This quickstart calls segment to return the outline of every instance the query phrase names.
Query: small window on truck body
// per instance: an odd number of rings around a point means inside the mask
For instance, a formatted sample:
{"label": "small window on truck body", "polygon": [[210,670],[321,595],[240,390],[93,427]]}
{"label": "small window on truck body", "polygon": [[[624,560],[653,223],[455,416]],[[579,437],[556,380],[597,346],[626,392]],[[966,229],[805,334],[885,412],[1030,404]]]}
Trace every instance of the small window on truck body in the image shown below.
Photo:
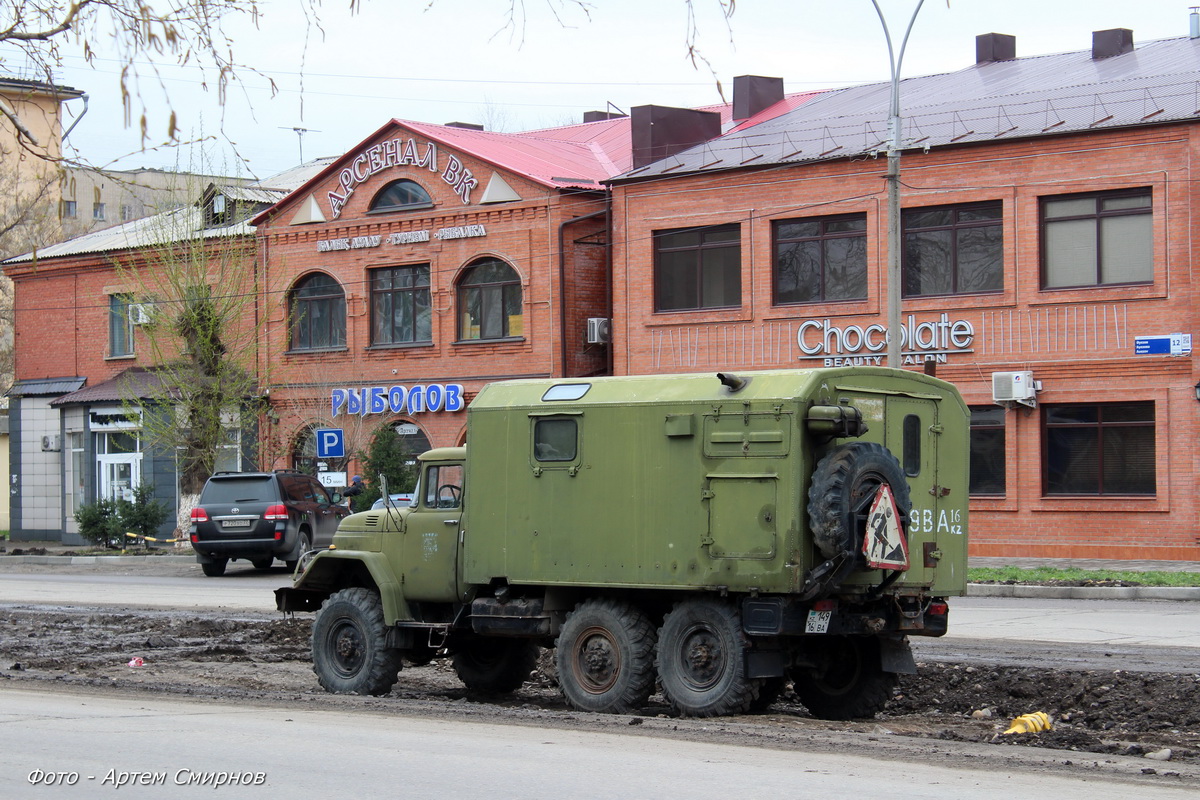
{"label": "small window on truck body", "polygon": [[578,452],[578,426],[575,418],[552,417],[548,418],[536,419],[534,425],[534,459],[539,462],[570,462],[576,459]]}
{"label": "small window on truck body", "polygon": [[557,384],[547,389],[541,399],[544,401],[571,401],[581,399],[588,391],[591,387],[591,384],[585,383],[574,383],[572,384]]}
{"label": "small window on truck body", "polygon": [[921,421],[919,416],[911,414],[904,417],[903,428],[903,466],[906,477],[914,477],[920,474],[921,458]]}

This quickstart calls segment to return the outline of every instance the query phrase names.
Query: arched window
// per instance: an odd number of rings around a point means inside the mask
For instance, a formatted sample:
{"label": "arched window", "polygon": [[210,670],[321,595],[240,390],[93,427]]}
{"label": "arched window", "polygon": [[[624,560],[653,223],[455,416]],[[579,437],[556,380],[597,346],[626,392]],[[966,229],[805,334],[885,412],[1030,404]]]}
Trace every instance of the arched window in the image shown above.
{"label": "arched window", "polygon": [[497,339],[523,336],[522,290],[519,276],[511,266],[496,258],[484,258],[473,263],[464,273],[459,283],[458,296],[460,327],[459,340]]}
{"label": "arched window", "polygon": [[291,350],[311,350],[345,347],[346,310],[345,295],[337,281],[325,273],[313,273],[298,283],[289,297],[289,308],[291,320]]}
{"label": "arched window", "polygon": [[316,446],[315,432],[310,428],[300,432],[295,440],[291,457],[291,468],[308,474],[315,475],[317,471]]}
{"label": "arched window", "polygon": [[401,179],[392,182],[383,187],[374,197],[371,201],[369,211],[376,212],[393,211],[428,207],[432,205],[432,200],[429,194],[422,186],[411,180]]}

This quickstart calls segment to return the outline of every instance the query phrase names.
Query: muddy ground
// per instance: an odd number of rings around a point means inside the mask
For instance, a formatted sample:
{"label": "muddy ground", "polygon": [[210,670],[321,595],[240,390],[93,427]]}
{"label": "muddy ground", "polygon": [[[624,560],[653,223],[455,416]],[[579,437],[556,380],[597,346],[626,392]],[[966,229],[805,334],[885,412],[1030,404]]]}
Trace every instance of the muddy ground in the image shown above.
{"label": "muddy ground", "polygon": [[[0,609],[0,683],[11,685],[63,685],[121,691],[178,694],[217,699],[336,705],[359,701],[420,714],[461,713],[466,707],[495,721],[514,720],[546,712],[569,712],[555,686],[548,658],[524,688],[507,698],[468,694],[446,662],[404,669],[393,692],[384,699],[336,698],[318,688],[309,657],[310,614],[293,618],[248,614],[202,619],[175,611],[140,611],[136,614],[101,609],[10,607]],[[1200,765],[1200,665],[1190,674],[1102,670],[1052,670],[1015,666],[926,661],[915,676],[905,676],[884,713],[869,721],[834,723],[813,720],[789,690],[762,716],[740,718],[768,736],[784,737],[798,726],[811,730],[903,735],[1004,747],[1027,746],[1093,754],[1144,758],[1144,774],[1173,775],[1172,766]],[[1013,717],[1042,710],[1054,720],[1052,731],[1002,735]],[[642,712],[627,719],[630,726],[671,716],[666,704],[656,695]]]}

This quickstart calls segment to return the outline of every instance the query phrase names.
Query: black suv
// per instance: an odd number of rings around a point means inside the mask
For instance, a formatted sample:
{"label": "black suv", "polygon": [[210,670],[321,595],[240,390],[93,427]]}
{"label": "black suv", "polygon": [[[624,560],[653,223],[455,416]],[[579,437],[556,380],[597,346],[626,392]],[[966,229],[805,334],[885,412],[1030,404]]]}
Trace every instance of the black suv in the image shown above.
{"label": "black suv", "polygon": [[219,472],[209,478],[191,515],[190,541],[206,576],[222,576],[230,559],[247,559],[258,569],[268,569],[275,558],[282,559],[292,571],[303,554],[311,549],[328,547],[340,520],[350,513],[339,493],[330,494],[314,476],[292,470],[277,470],[273,472]]}

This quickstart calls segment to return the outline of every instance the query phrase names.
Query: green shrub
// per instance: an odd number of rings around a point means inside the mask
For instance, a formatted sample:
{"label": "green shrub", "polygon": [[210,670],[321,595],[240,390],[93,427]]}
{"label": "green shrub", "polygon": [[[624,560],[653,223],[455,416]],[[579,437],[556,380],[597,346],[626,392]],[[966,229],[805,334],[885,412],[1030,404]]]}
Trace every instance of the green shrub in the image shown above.
{"label": "green shrub", "polygon": [[124,540],[124,533],[115,502],[106,498],[102,498],[93,503],[83,505],[73,514],[79,527],[80,536],[95,545],[106,548],[119,548]]}
{"label": "green shrub", "polygon": [[81,537],[95,545],[109,549],[121,549],[129,540],[125,533],[133,533],[143,538],[155,536],[160,525],[169,519],[171,511],[166,504],[153,498],[153,487],[145,482],[134,490],[132,502],[123,498],[115,500],[102,498],[93,503],[83,505],[74,515]]}

